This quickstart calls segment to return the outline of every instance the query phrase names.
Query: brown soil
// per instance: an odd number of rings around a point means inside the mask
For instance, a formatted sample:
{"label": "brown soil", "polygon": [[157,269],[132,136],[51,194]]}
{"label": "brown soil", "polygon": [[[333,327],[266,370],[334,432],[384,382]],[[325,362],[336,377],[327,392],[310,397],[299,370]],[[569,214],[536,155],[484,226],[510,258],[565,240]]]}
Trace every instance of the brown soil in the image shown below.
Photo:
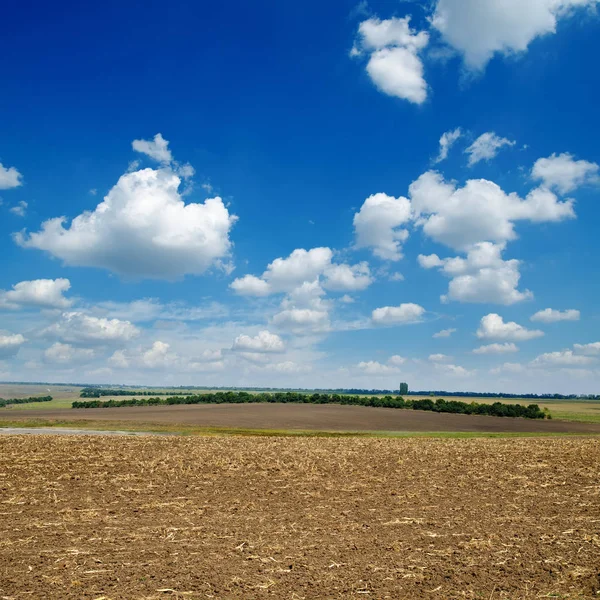
{"label": "brown soil", "polygon": [[590,438],[479,439],[463,440],[215,437],[169,438],[159,437],[7,436],[0,439],[0,597],[45,599],[272,598],[301,599],[470,599],[597,598],[600,587],[600,442]]}
{"label": "brown soil", "polygon": [[562,421],[447,414],[419,411],[353,406],[329,405],[275,404],[221,404],[83,409],[40,409],[6,413],[1,414],[11,420],[28,418],[73,421],[77,420],[134,422],[138,423],[177,424],[198,426],[285,430],[289,429],[339,431],[448,431],[483,432],[600,433],[600,423],[586,423]]}

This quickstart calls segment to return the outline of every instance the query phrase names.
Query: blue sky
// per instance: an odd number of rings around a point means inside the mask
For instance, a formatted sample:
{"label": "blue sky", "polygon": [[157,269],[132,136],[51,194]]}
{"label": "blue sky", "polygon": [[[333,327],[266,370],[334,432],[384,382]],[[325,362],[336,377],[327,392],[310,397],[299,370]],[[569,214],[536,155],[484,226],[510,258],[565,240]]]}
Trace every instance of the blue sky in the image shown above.
{"label": "blue sky", "polygon": [[156,384],[393,387],[406,380],[413,389],[597,393],[600,380],[600,331],[597,228],[600,173],[598,148],[600,79],[594,62],[600,48],[597,0],[529,0],[527,10],[516,0],[437,0],[433,2],[237,3],[164,3],[81,5],[12,4],[5,16],[11,26],[0,41],[2,60],[0,106],[0,248],[4,257],[0,280],[0,379]]}

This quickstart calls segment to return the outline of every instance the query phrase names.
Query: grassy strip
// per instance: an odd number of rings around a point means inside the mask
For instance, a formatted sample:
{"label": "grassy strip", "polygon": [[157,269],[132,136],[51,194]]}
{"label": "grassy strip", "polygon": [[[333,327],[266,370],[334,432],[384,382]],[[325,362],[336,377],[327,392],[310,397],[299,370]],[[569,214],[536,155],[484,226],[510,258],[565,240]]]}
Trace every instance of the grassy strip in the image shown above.
{"label": "grassy strip", "polygon": [[207,436],[213,435],[222,436],[288,437],[369,438],[405,438],[409,437],[424,438],[511,438],[534,437],[570,437],[575,436],[582,437],[600,437],[600,434],[586,433],[544,432],[451,432],[371,431],[346,431],[257,429],[247,428],[174,425],[151,423],[132,423],[128,421],[111,421],[87,420],[83,421],[44,419],[5,420],[0,419],[0,427],[13,428],[36,428],[61,427],[87,430],[162,433],[186,436],[190,435]]}

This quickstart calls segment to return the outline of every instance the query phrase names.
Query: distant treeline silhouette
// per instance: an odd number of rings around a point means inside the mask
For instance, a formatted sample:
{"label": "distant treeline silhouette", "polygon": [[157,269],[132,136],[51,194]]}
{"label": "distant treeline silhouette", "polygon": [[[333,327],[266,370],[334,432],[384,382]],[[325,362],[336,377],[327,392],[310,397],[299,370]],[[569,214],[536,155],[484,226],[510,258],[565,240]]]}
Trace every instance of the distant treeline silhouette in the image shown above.
{"label": "distant treeline silhouette", "polygon": [[439,399],[435,400],[430,399],[406,400],[402,397],[387,395],[382,397],[315,393],[307,394],[296,392],[284,392],[251,394],[247,392],[234,392],[230,391],[184,396],[174,396],[165,398],[155,397],[103,401],[99,400],[75,401],[71,405],[75,409],[193,404],[248,403],[296,403],[353,405],[430,411],[444,413],[470,414],[509,417],[521,417],[539,419],[545,418],[546,414],[536,403],[525,406],[518,404],[503,404],[499,402],[488,404]]}
{"label": "distant treeline silhouette", "polygon": [[54,398],[51,396],[42,396],[40,397],[32,397],[22,398],[4,399],[0,398],[0,407],[4,407],[8,405],[17,404],[21,404],[37,402],[47,402],[52,400]]}
{"label": "distant treeline silhouette", "polygon": [[[81,390],[80,397],[85,398],[99,398],[103,396],[163,396],[172,395],[174,391],[164,391],[154,390],[150,391],[146,390],[140,390],[116,389],[104,388],[88,387]],[[185,392],[180,392],[183,394],[188,394]]]}

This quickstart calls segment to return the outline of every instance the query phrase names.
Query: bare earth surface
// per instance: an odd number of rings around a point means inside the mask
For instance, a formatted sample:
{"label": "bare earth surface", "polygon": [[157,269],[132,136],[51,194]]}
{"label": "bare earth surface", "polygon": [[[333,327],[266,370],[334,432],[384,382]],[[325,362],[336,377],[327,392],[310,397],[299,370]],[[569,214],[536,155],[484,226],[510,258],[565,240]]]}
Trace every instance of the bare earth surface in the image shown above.
{"label": "bare earth surface", "polygon": [[1,436],[0,441],[0,597],[45,599],[272,598],[482,599],[597,598],[600,587],[600,441],[588,438],[471,439],[467,440],[330,438]]}
{"label": "bare earth surface", "polygon": [[342,431],[418,431],[507,432],[585,433],[600,434],[600,423],[585,423],[554,420],[540,420],[445,414],[431,412],[354,406],[297,404],[221,404],[83,409],[42,409],[23,411],[3,410],[0,414],[0,419],[41,419],[73,421],[77,420],[134,422],[139,423],[176,424],[213,427],[231,427],[257,429],[288,429]]}

